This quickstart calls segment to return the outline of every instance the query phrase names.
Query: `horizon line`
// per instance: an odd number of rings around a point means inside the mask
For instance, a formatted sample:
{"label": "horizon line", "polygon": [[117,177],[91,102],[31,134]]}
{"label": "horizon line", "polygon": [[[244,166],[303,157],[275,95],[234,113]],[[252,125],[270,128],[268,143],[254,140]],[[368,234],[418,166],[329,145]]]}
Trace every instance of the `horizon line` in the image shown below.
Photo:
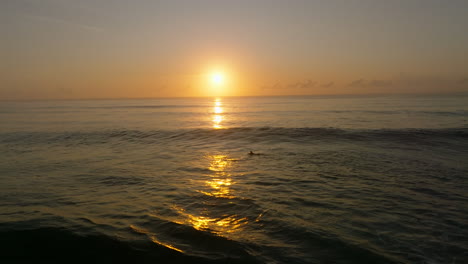
{"label": "horizon line", "polygon": [[97,97],[69,98],[45,98],[23,99],[0,99],[0,102],[21,102],[44,101],[88,101],[111,100],[137,100],[160,99],[192,99],[215,98],[240,98],[263,97],[299,97],[303,96],[312,97],[355,97],[392,96],[435,96],[439,95],[444,96],[456,95],[463,96],[468,96],[468,91],[453,91],[451,92],[432,92],[400,93],[363,93],[341,94],[302,94],[280,95],[253,95],[209,96],[177,96],[145,97]]}

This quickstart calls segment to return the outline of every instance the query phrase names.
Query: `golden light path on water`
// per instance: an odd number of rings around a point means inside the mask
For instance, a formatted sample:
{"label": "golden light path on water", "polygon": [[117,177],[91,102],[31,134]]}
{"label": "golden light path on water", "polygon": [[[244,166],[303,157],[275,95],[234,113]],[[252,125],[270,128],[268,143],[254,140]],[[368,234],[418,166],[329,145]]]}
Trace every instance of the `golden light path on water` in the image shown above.
{"label": "golden light path on water", "polygon": [[[182,225],[190,226],[197,230],[211,233],[228,238],[234,239],[249,221],[248,217],[242,217],[236,214],[230,214],[220,209],[227,204],[231,204],[236,197],[231,187],[236,184],[231,172],[233,164],[236,160],[227,155],[215,154],[209,154],[202,157],[201,162],[209,161],[206,165],[200,164],[206,167],[210,172],[198,176],[193,180],[195,191],[203,195],[199,203],[204,204],[209,200],[211,204],[216,206],[204,206],[198,209],[174,204],[171,209],[178,214],[178,217],[166,220]],[[152,242],[176,251],[183,252],[190,251],[190,248],[185,248],[184,243],[180,245],[178,241],[168,241],[159,237],[157,238],[155,233],[134,225],[130,225],[131,229],[138,233],[146,234],[150,238]],[[212,111],[212,125],[213,129],[219,129],[223,128],[222,124],[224,111],[222,102],[220,98],[216,98],[213,102]],[[150,215],[159,219],[162,216],[152,215]]]}
{"label": "golden light path on water", "polygon": [[[173,205],[171,209],[179,216],[168,220],[181,225],[190,226],[197,230],[210,233],[235,240],[241,236],[239,232],[249,223],[249,219],[235,214],[230,214],[221,209],[227,204],[234,203],[233,199],[239,198],[233,194],[232,186],[236,183],[230,171],[232,166],[236,159],[231,158],[227,155],[214,154],[204,156],[203,159],[209,162],[206,166],[210,172],[200,176],[200,180],[193,180],[197,192],[203,195],[197,203],[204,204],[208,201],[210,206],[204,206],[198,209],[191,207],[177,205]],[[159,236],[156,232],[134,225],[129,226],[135,232],[147,235],[150,240],[154,243],[167,248],[184,253],[191,253],[193,245],[187,248],[187,243],[178,239],[173,240],[166,235]],[[150,214],[150,216],[160,219],[161,215]]]}
{"label": "golden light path on water", "polygon": [[221,114],[225,111],[224,110],[222,106],[222,103],[220,98],[216,98],[214,101],[213,114],[214,112],[213,118],[212,116],[213,128],[218,129],[219,129],[223,128],[221,124],[221,123],[224,119],[224,116]]}
{"label": "golden light path on water", "polygon": [[[208,168],[212,173],[207,180],[204,181],[204,187],[197,191],[211,197],[219,198],[220,203],[230,203],[230,200],[236,198],[232,192],[231,186],[235,184],[229,169],[232,165],[233,160],[226,155],[210,155],[206,157],[210,161]],[[225,236],[240,230],[242,226],[248,223],[248,219],[245,217],[240,217],[236,215],[221,214],[215,218],[215,212],[210,212],[205,210],[199,214],[190,214],[185,209],[178,207],[173,207],[180,215],[186,217],[182,224],[189,224],[194,228],[201,231],[208,231],[221,236]]]}
{"label": "golden light path on water", "polygon": [[[210,197],[214,197],[221,207],[226,203],[231,203],[232,199],[236,198],[232,191],[232,187],[235,183],[231,171],[234,159],[226,155],[215,154],[205,156],[205,160],[209,160],[208,168],[211,173],[207,175],[203,175],[204,181],[196,181],[204,185],[197,189],[198,192]],[[208,231],[221,236],[226,236],[240,230],[242,226],[248,223],[248,219],[234,214],[230,215],[223,212],[211,212],[207,210],[200,211],[197,214],[188,212],[190,208],[185,209],[174,205],[174,209],[185,218],[180,224],[190,224],[194,228],[201,231]],[[225,112],[222,102],[220,98],[215,98],[213,102],[212,117],[212,125],[214,129],[223,129],[222,122],[225,116],[221,115]]]}

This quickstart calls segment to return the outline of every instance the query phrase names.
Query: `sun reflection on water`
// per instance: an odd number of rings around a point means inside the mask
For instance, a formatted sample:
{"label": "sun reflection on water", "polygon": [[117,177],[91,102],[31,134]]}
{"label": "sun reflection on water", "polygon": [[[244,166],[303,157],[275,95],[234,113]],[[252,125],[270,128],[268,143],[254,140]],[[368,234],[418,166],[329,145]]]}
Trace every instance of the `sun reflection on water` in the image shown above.
{"label": "sun reflection on water", "polygon": [[241,218],[237,215],[223,215],[219,217],[212,217],[200,215],[191,214],[187,212],[183,208],[175,207],[174,208],[178,213],[187,219],[183,222],[179,222],[179,224],[189,224],[197,230],[204,231],[209,231],[218,235],[224,235],[228,234],[233,233],[240,230],[242,226],[248,223],[248,218],[246,217]]}
{"label": "sun reflection on water", "polygon": [[214,113],[219,114],[223,113],[223,111],[222,107],[218,106],[215,106],[214,109]]}
{"label": "sun reflection on water", "polygon": [[214,112],[214,114],[212,118],[213,124],[213,128],[218,129],[223,128],[221,124],[221,123],[224,119],[224,117],[225,116],[221,115],[224,111],[223,106],[222,108],[222,103],[220,98],[216,98],[214,101],[213,114]]}
{"label": "sun reflection on water", "polygon": [[229,213],[219,209],[227,203],[232,204],[232,199],[236,198],[231,188],[235,183],[230,172],[230,168],[235,160],[225,155],[210,155],[205,157],[209,160],[208,168],[212,173],[203,177],[209,177],[200,183],[203,183],[199,188],[198,192],[215,199],[209,198],[210,206],[198,211],[194,213],[189,207],[185,209],[175,205],[173,209],[185,219],[180,224],[189,224],[194,228],[201,231],[208,231],[223,236],[234,233],[241,230],[249,221],[247,217],[242,217],[236,214]]}
{"label": "sun reflection on water", "polygon": [[231,166],[232,160],[225,155],[213,155],[209,156],[210,162],[208,169],[214,172],[214,175],[211,176],[210,179],[205,182],[205,186],[210,187],[210,191],[200,191],[200,192],[210,196],[226,198],[234,198],[230,194],[231,191],[230,188],[234,183],[232,179],[231,174],[226,170]]}

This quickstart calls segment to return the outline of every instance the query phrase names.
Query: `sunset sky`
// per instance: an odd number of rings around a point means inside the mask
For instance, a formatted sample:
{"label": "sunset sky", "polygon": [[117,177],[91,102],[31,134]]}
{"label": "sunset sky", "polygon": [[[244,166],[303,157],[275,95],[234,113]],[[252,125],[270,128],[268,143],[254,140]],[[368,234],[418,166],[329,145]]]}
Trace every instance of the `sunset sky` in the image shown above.
{"label": "sunset sky", "polygon": [[27,99],[130,98],[196,96],[241,96],[264,95],[401,93],[429,93],[468,92],[468,0],[437,1],[433,0],[410,1],[406,0],[320,1],[255,1],[251,0],[223,1],[90,0],[2,0],[0,4],[0,68],[0,99],[8,100]]}

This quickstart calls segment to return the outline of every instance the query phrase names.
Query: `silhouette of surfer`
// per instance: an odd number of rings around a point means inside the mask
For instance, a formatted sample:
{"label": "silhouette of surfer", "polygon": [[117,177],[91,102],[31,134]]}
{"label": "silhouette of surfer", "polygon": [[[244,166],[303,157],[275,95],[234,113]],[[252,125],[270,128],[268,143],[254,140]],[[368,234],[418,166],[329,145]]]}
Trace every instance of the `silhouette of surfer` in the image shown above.
{"label": "silhouette of surfer", "polygon": [[255,153],[252,151],[251,151],[247,154],[250,155],[263,155],[260,153]]}

